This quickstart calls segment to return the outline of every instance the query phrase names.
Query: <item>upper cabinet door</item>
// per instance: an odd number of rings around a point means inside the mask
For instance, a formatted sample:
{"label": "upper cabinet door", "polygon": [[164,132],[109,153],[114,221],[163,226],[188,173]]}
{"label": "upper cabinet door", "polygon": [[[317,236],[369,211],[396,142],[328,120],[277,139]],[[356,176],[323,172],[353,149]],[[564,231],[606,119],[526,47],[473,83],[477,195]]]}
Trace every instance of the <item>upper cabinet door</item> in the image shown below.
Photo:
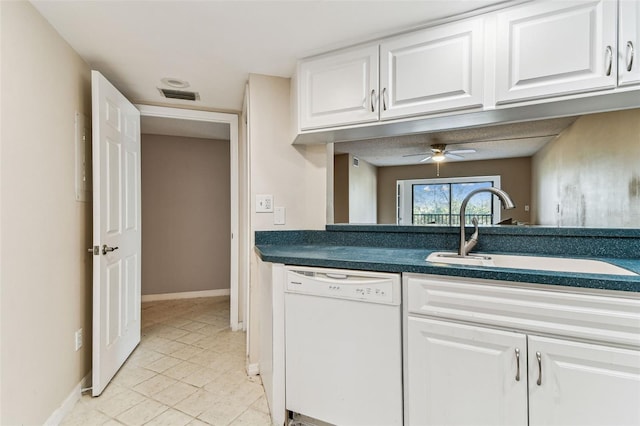
{"label": "upper cabinet door", "polygon": [[640,2],[637,0],[620,0],[619,5],[619,32],[618,67],[619,71],[618,78],[618,85],[636,84],[640,83],[640,58],[638,58],[638,49],[640,46]]}
{"label": "upper cabinet door", "polygon": [[610,0],[594,1],[553,1],[535,2],[507,10],[497,15],[496,88],[497,102],[501,103],[616,87],[617,54],[616,49],[616,24],[617,2]]}
{"label": "upper cabinet door", "polygon": [[381,102],[381,119],[477,107],[482,106],[483,82],[483,17],[456,23],[448,24],[401,36],[381,44]]}
{"label": "upper cabinet door", "polygon": [[300,64],[299,71],[300,126],[303,130],[316,128],[377,121],[378,117],[378,45],[351,50],[338,54],[304,61]]}

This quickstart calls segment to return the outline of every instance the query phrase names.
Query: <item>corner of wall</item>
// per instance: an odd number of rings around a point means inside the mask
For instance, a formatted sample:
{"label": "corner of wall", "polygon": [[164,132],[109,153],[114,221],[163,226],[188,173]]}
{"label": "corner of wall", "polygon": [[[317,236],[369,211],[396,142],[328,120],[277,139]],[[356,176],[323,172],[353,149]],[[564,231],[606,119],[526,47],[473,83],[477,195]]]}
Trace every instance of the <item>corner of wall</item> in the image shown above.
{"label": "corner of wall", "polygon": [[[248,139],[249,163],[250,223],[251,243],[255,230],[318,229],[324,229],[327,219],[327,154],[325,146],[294,146],[291,139],[292,117],[292,104],[291,81],[286,78],[255,74],[249,74],[248,103]],[[254,319],[259,318],[257,291],[258,258],[253,250],[251,254],[250,279],[249,363],[257,362],[259,351],[259,323]],[[274,213],[255,213],[255,198],[257,194],[272,194],[275,207],[286,207],[286,225],[274,225]]]}
{"label": "corner of wall", "polygon": [[[92,260],[85,250],[91,243],[92,220],[90,203],[76,201],[74,182],[75,156],[75,112],[91,116],[90,67],[62,38],[29,2],[17,2],[0,2],[0,38],[2,45],[2,61],[0,69],[2,132],[0,167],[0,248],[2,252],[0,316],[2,357],[0,361],[0,424],[42,424],[56,411],[91,368],[91,276]],[[78,352],[74,347],[74,331],[84,329],[85,343]]]}

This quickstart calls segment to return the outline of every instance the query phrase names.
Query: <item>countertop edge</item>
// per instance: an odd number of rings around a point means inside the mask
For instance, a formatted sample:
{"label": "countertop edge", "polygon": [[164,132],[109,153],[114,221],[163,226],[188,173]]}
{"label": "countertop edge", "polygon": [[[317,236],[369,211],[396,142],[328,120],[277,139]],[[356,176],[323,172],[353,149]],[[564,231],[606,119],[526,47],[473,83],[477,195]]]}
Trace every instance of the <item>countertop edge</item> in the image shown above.
{"label": "countertop edge", "polygon": [[[640,276],[621,276],[567,273],[514,269],[504,270],[495,268],[477,267],[458,265],[437,265],[424,261],[424,265],[407,261],[396,261],[382,262],[371,259],[367,260],[363,250],[377,250],[375,248],[343,246],[339,247],[333,246],[329,247],[308,245],[304,246],[292,245],[255,245],[255,251],[263,261],[290,265],[376,271],[381,272],[406,273],[415,273],[516,282],[530,284],[538,284],[602,290],[609,290],[635,293],[640,291]],[[409,253],[420,258],[425,259],[432,250],[379,248],[383,250],[392,251],[399,255],[403,253]],[[333,252],[337,249],[345,252],[360,253],[360,256],[349,256],[342,252],[340,257],[331,257],[329,250]],[[317,256],[320,252],[324,256]],[[406,259],[407,255],[400,258]]]}

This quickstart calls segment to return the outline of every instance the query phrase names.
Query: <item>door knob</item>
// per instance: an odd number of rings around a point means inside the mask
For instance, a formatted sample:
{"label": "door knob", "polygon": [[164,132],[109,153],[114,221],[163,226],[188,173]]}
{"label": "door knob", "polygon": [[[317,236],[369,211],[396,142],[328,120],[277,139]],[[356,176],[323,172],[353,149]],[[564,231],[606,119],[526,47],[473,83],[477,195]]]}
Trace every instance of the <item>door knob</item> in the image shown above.
{"label": "door knob", "polygon": [[120,248],[118,247],[110,247],[105,244],[102,247],[102,254],[105,255],[109,252],[112,252]]}

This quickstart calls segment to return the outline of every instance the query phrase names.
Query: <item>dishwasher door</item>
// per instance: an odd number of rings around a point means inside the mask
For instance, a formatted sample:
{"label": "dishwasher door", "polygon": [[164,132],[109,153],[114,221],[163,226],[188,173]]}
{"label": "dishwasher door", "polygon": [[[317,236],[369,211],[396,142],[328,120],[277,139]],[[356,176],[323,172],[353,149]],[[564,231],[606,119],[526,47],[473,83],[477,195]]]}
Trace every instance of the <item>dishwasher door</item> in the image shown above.
{"label": "dishwasher door", "polygon": [[402,424],[402,382],[400,280],[399,274],[384,274],[352,271],[288,267],[285,296],[286,384],[286,409],[306,416],[337,425],[389,426]]}

